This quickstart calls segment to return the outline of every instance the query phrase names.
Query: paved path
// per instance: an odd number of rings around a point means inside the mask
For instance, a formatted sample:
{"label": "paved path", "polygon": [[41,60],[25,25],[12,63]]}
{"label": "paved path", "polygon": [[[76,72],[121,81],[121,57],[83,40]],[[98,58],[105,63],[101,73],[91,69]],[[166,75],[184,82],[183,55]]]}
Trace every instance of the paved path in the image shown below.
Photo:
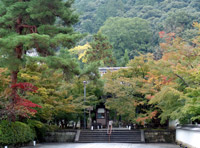
{"label": "paved path", "polygon": [[84,144],[84,143],[79,144],[73,143],[72,144],[68,143],[50,143],[48,144],[39,144],[34,147],[23,147],[26,148],[179,148],[179,146],[170,144],[133,144],[117,143],[88,143]]}

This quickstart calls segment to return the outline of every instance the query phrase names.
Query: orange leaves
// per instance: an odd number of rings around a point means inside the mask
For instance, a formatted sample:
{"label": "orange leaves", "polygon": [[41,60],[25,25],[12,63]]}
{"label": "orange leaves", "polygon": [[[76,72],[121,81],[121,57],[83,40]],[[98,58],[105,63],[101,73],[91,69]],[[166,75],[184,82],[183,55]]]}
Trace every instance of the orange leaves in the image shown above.
{"label": "orange leaves", "polygon": [[146,120],[150,120],[154,118],[155,118],[158,113],[158,111],[156,110],[154,111],[150,113],[148,113],[150,114],[144,117],[138,117],[136,120],[136,122],[140,123],[142,125],[146,125],[144,124],[148,121]]}
{"label": "orange leaves", "polygon": [[171,81],[172,83],[173,78],[169,78],[165,76],[160,76],[162,77],[162,81],[161,84],[164,85],[168,85]]}
{"label": "orange leaves", "polygon": [[164,37],[166,33],[164,31],[160,31],[159,34],[160,39],[161,38],[165,38]]}
{"label": "orange leaves", "polygon": [[150,118],[151,119],[155,118],[158,113],[158,111],[156,109],[155,111],[151,112],[149,116]]}
{"label": "orange leaves", "polygon": [[176,34],[174,32],[168,33],[167,33],[164,31],[160,31],[159,33],[159,37],[162,38],[166,37],[164,38],[169,37],[167,38],[171,37],[174,38]]}
{"label": "orange leaves", "polygon": [[[152,92],[156,93],[156,91],[159,91],[163,86],[173,84],[173,78],[170,78],[170,76],[166,76],[159,73],[154,73],[156,74],[149,72],[148,71],[148,76],[147,74],[148,80],[147,79],[146,83],[152,84],[152,88],[155,90]],[[149,100],[152,98],[149,96],[147,96],[147,99]]]}
{"label": "orange leaves", "polygon": [[173,32],[167,33],[163,31],[160,31],[159,33],[159,37],[162,39],[164,39],[166,43],[170,43],[175,37],[176,34]]}
{"label": "orange leaves", "polygon": [[141,123],[139,124],[144,125],[146,120],[150,119],[148,118],[150,117],[140,117],[136,119],[136,122]]}
{"label": "orange leaves", "polygon": [[146,99],[150,100],[155,96],[150,95],[146,95]]}
{"label": "orange leaves", "polygon": [[170,33],[167,34],[167,35],[169,38],[173,38],[173,40],[176,34],[173,32]]}
{"label": "orange leaves", "polygon": [[198,22],[194,22],[193,25],[195,27],[199,29],[200,32],[200,24]]}
{"label": "orange leaves", "polygon": [[161,50],[162,49],[167,49],[168,45],[167,43],[160,43]]}

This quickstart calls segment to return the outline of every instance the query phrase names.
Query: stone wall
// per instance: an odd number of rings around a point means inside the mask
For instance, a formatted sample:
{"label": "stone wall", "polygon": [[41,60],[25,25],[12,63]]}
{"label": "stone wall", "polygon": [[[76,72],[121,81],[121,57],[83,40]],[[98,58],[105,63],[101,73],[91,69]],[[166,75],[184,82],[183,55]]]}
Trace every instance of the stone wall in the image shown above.
{"label": "stone wall", "polygon": [[144,132],[145,142],[148,143],[175,143],[175,130],[145,130]]}
{"label": "stone wall", "polygon": [[66,130],[62,130],[64,131],[49,132],[47,132],[44,139],[45,139],[45,142],[74,142],[76,134],[76,133],[75,129],[74,131],[72,130],[73,131]]}
{"label": "stone wall", "polygon": [[178,126],[176,129],[176,142],[179,144],[181,144],[186,147],[191,148],[200,148],[200,125],[184,125],[182,126]]}

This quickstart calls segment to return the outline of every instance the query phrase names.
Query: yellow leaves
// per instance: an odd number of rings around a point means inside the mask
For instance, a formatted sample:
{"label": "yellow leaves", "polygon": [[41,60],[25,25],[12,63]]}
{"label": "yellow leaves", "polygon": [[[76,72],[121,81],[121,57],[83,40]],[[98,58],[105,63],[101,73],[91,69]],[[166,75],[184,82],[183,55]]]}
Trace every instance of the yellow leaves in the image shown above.
{"label": "yellow leaves", "polygon": [[195,23],[194,21],[193,26],[199,29],[200,32],[200,23],[196,22]]}
{"label": "yellow leaves", "polygon": [[53,111],[54,107],[55,106],[48,104],[43,104],[42,109],[39,115],[44,119],[48,121],[52,119],[53,112],[54,110]]}
{"label": "yellow leaves", "polygon": [[2,99],[6,99],[4,100],[8,99],[9,96],[11,92],[11,89],[9,88],[10,80],[11,82],[10,77],[11,76],[8,76],[5,74],[8,70],[5,68],[0,68],[0,97],[2,97]]}
{"label": "yellow leaves", "polygon": [[39,93],[37,94],[42,96],[40,97],[47,98],[48,98],[48,92],[46,88],[40,87],[42,88],[38,88],[37,92]]}
{"label": "yellow leaves", "polygon": [[0,77],[4,76],[3,75],[3,73],[7,72],[7,68],[0,68]]}
{"label": "yellow leaves", "polygon": [[21,76],[24,80],[29,81],[39,81],[40,78],[38,76],[30,75],[25,73],[21,73]]}
{"label": "yellow leaves", "polygon": [[[3,87],[4,87],[10,83],[10,77],[5,75],[4,73],[8,71],[7,70],[6,68],[0,68],[0,86]],[[1,87],[0,89],[1,91]]]}
{"label": "yellow leaves", "polygon": [[9,98],[11,93],[11,89],[8,87],[9,88],[5,88],[0,94],[0,98],[1,97],[6,99]]}
{"label": "yellow leaves", "polygon": [[59,100],[57,101],[53,101],[55,102],[54,107],[55,105],[55,109],[57,113],[62,112],[68,113],[72,113],[76,112],[76,108],[77,110],[76,106],[77,105],[73,103],[74,98],[71,96],[69,96],[69,97],[65,99],[66,98],[59,98]]}
{"label": "yellow leaves", "polygon": [[77,54],[84,53],[82,52],[88,49],[91,48],[90,44],[88,43],[84,44],[86,45],[80,46],[76,46],[76,47],[69,50],[72,54]]}
{"label": "yellow leaves", "polygon": [[76,47],[69,50],[70,52],[71,53],[75,55],[78,55],[78,59],[81,60],[82,60],[83,63],[86,63],[87,61],[86,52],[87,54],[88,49],[92,48],[91,47],[89,43],[84,44],[86,45],[80,46],[76,46]]}
{"label": "yellow leaves", "polygon": [[87,54],[87,52],[86,49],[83,53],[79,54],[79,55],[78,59],[81,60],[81,58],[83,63],[87,63],[86,52]]}

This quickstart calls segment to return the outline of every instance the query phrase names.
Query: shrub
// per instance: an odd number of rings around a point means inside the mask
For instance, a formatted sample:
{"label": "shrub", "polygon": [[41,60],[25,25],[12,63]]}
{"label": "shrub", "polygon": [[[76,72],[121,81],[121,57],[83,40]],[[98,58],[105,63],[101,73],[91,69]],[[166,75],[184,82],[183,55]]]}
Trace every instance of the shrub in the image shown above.
{"label": "shrub", "polygon": [[11,122],[11,123],[5,120],[4,120],[0,122],[0,145],[14,145],[22,143],[25,143],[31,141],[35,138],[35,132],[26,124],[21,122],[15,121],[17,122]]}
{"label": "shrub", "polygon": [[27,120],[27,124],[33,129],[36,131],[37,139],[38,141],[42,142],[46,139],[43,138],[45,137],[47,132],[51,132],[57,130],[58,128],[59,127],[55,125],[51,125],[45,124],[39,121],[35,120],[29,120],[31,119]]}
{"label": "shrub", "polygon": [[43,123],[39,121],[35,120],[29,120],[31,119],[27,120],[27,124],[33,129],[34,129],[36,133],[37,141],[43,142],[44,141],[44,137],[46,133],[47,129],[46,125]]}

